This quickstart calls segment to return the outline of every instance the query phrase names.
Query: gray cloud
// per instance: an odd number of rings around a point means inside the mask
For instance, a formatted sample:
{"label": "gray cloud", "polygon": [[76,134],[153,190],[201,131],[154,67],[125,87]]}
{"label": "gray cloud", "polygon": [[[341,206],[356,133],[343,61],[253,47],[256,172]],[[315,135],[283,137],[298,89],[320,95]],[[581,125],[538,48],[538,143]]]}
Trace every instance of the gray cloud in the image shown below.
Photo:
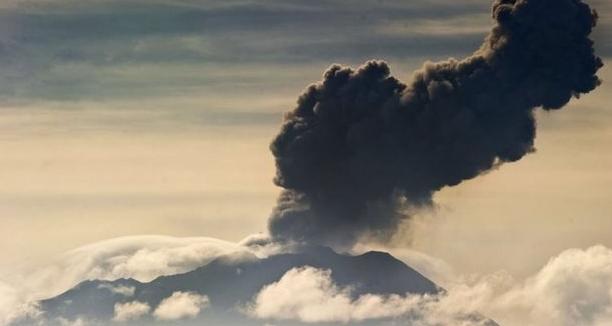
{"label": "gray cloud", "polygon": [[596,8],[599,17],[598,22],[598,27],[595,29],[593,37],[596,43],[596,47],[599,53],[606,57],[610,57],[612,54],[612,4],[610,1],[602,0],[593,0],[591,2],[594,8]]}
{"label": "gray cloud", "polygon": [[[443,24],[450,18],[469,17],[486,11],[487,4],[475,1],[454,2],[444,1],[386,2],[302,1],[234,1],[228,2],[206,1],[97,1],[79,2],[58,0],[18,2],[0,9],[0,19],[4,28],[0,35],[0,56],[4,62],[0,76],[0,94],[5,98],[46,98],[70,100],[108,95],[118,96],[121,89],[131,89],[124,96],[149,95],[176,91],[189,92],[195,86],[210,85],[200,80],[187,77],[164,81],[135,76],[119,78],[100,78],[98,71],[107,67],[138,66],[144,64],[224,65],[274,63],[353,62],[372,57],[384,58],[441,55],[463,55],[482,40],[484,33],[476,31],[458,36],[451,27],[441,34],[425,35],[417,28],[423,20]],[[390,33],[384,27],[391,25],[407,26],[402,33]],[[486,21],[473,22],[486,26]]]}
{"label": "gray cloud", "polygon": [[[198,76],[177,73],[189,66],[193,72],[208,66],[230,69],[238,65],[248,66],[275,65],[299,64],[308,70],[334,61],[351,64],[374,58],[396,61],[416,57],[443,58],[468,55],[482,40],[485,34],[482,29],[490,23],[485,14],[490,4],[485,1],[464,0],[408,1],[266,1],[147,1],[135,0],[123,1],[99,0],[82,2],[70,0],[3,1],[0,11],[0,101],[47,99],[69,101],[88,99],[101,100],[185,95],[213,91],[226,97],[239,87],[261,95],[261,89],[279,89],[267,78],[260,76],[248,79],[225,81],[218,75],[211,79],[205,70]],[[601,27],[595,32],[602,55],[609,53],[610,7],[605,1],[598,1],[594,7],[600,7]],[[303,80],[288,76],[281,81],[300,87]],[[142,65],[157,65],[159,74],[152,77]],[[131,75],[116,73],[133,68],[135,72]],[[423,26],[436,26],[444,28],[424,30]],[[465,30],[465,22],[470,22],[472,29]],[[390,26],[403,26],[391,31]]]}

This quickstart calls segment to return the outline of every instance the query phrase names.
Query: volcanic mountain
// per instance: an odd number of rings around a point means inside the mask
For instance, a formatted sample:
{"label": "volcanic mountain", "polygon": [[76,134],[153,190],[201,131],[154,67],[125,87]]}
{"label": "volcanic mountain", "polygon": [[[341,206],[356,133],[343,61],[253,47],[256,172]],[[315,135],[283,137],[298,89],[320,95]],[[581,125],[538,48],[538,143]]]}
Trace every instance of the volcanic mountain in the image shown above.
{"label": "volcanic mountain", "polygon": [[[350,288],[352,297],[356,298],[365,294],[387,295],[426,294],[431,295],[442,294],[444,290],[412,268],[387,253],[373,251],[355,256],[337,253],[326,247],[309,247],[294,253],[285,253],[263,258],[247,255],[219,257],[206,265],[186,273],[159,277],[148,283],[143,283],[133,279],[120,279],[112,281],[94,280],[84,281],[61,295],[40,302],[40,308],[46,325],[66,325],[71,321],[87,320],[87,325],[107,325],[113,323],[128,325],[200,325],[204,323],[211,325],[272,325],[248,316],[245,311],[256,295],[267,285],[278,281],[290,270],[306,266],[329,271],[334,283],[340,288]],[[191,318],[169,321],[159,320],[148,312],[136,320],[118,321],[113,319],[116,313],[116,305],[128,302],[139,302],[149,307],[158,307],[163,300],[178,292],[195,294],[207,297],[206,308]],[[367,319],[366,321],[349,323],[363,325],[388,325],[397,321],[379,319]],[[304,325],[293,321],[272,321],[274,325]],[[22,321],[19,325],[35,325],[38,321]],[[497,325],[491,321],[487,321],[484,325]],[[474,319],[482,318],[478,316],[467,316]]]}

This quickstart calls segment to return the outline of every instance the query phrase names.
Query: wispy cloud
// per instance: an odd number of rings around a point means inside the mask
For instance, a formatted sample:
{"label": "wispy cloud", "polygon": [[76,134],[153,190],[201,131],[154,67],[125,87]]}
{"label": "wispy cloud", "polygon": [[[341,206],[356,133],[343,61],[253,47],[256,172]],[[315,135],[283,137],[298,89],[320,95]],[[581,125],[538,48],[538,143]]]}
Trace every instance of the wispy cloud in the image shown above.
{"label": "wispy cloud", "polygon": [[129,286],[119,285],[115,286],[111,284],[106,283],[98,285],[100,286],[97,287],[101,289],[106,289],[115,294],[119,294],[125,297],[131,297],[133,296],[135,292],[135,288],[131,286]]}
{"label": "wispy cloud", "polygon": [[[238,243],[203,237],[181,238],[165,236],[136,236],[117,238],[90,244],[67,252],[50,265],[30,273],[23,273],[18,277],[5,280],[0,277],[0,326],[8,325],[13,321],[25,317],[36,318],[41,316],[36,301],[55,296],[86,280],[115,280],[125,278],[132,278],[142,281],[150,281],[159,276],[183,273],[205,265],[217,258],[241,260],[254,259],[255,256],[262,257],[278,252],[277,248],[266,246],[254,246],[253,239],[265,239],[261,235],[254,235]],[[208,297],[190,292],[176,292],[161,302],[155,309],[148,307],[158,319],[168,320],[194,317],[210,303]],[[142,317],[150,311],[140,302],[124,302],[114,307],[116,320],[129,320]],[[127,300],[134,295],[134,286],[113,286],[103,282],[99,287],[112,292]]]}
{"label": "wispy cloud", "polygon": [[[178,238],[158,236],[136,236],[115,239],[92,244],[70,251],[53,264],[33,273],[21,275],[18,279],[0,283],[0,325],[4,326],[11,321],[24,316],[36,316],[38,311],[32,302],[54,296],[85,280],[92,279],[115,280],[121,278],[134,278],[144,281],[149,281],[158,276],[175,274],[192,270],[207,263],[216,258],[233,253],[240,257],[242,253],[247,253],[248,249],[235,243],[209,238]],[[131,294],[133,289],[112,287],[108,290],[125,295]],[[119,307],[127,314],[127,309],[143,307]]]}
{"label": "wispy cloud", "polygon": [[[48,1],[5,2],[0,14],[4,28],[0,35],[0,57],[3,63],[0,75],[1,94],[4,99],[53,99],[68,100],[98,98],[104,95],[129,97],[165,94],[187,94],[208,86],[205,73],[199,77],[171,74],[172,68],[182,65],[198,69],[203,66],[230,67],[237,65],[326,64],[337,61],[359,62],[373,57],[388,58],[402,58],[435,54],[445,56],[465,54],[481,41],[483,34],[479,28],[468,30],[462,22],[474,20],[474,25],[480,26],[474,14],[488,14],[488,5],[475,1],[453,2],[449,1],[379,2],[359,1],[353,2],[307,1],[237,1],[229,2],[207,1],[95,1],[79,2],[66,0]],[[132,75],[99,76],[110,68],[128,71],[152,64],[166,67],[157,79],[145,78],[146,71]],[[462,39],[456,39],[456,30],[461,30]]]}

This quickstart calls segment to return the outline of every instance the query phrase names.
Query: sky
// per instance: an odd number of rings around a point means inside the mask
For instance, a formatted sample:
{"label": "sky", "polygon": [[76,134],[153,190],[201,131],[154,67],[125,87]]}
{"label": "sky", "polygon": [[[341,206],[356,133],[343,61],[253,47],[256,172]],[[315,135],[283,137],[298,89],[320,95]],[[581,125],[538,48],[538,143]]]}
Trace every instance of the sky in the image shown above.
{"label": "sky", "polygon": [[[356,66],[371,58],[388,61],[394,75],[406,81],[424,61],[466,57],[479,46],[491,25],[489,1],[466,0],[404,1],[335,1],[97,0],[5,0],[0,3],[0,221],[0,276],[44,265],[65,251],[97,241],[128,235],[155,234],[183,237],[206,236],[236,242],[253,233],[266,232],[266,223],[280,189],[273,185],[274,163],[268,147],[282,120],[282,114],[293,107],[299,93],[333,63]],[[488,273],[503,270],[519,278],[538,272],[550,258],[569,248],[585,248],[599,244],[612,248],[612,151],[612,112],[608,107],[612,99],[612,67],[612,3],[604,0],[589,1],[599,11],[600,23],[594,35],[598,52],[606,65],[599,73],[604,82],[596,91],[573,102],[561,112],[538,112],[537,152],[475,179],[435,194],[436,209],[418,213],[388,246],[419,251],[444,261],[459,274]]]}

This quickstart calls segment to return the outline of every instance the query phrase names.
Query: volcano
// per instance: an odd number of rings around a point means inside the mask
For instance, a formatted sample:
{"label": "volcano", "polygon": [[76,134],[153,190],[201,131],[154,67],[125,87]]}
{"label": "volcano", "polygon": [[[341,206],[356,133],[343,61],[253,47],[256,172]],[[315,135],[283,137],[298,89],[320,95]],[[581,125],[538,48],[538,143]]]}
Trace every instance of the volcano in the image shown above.
{"label": "volcano", "polygon": [[[112,323],[120,323],[124,325],[202,325],[305,325],[297,321],[265,321],[256,319],[245,313],[246,307],[265,286],[278,281],[289,271],[296,268],[309,267],[329,271],[334,284],[342,288],[350,288],[352,298],[370,294],[386,296],[414,294],[435,296],[444,293],[443,289],[412,268],[387,253],[372,251],[356,256],[338,253],[326,247],[308,247],[293,253],[285,253],[262,258],[251,255],[234,255],[222,256],[205,265],[187,273],[159,277],[146,284],[133,279],[103,280],[87,280],[58,296],[39,302],[46,325],[67,325],[68,321],[87,320],[87,325],[108,325]],[[190,318],[168,321],[159,320],[149,313],[136,320],[120,321],[113,320],[117,304],[136,301],[157,308],[164,300],[177,292],[198,294],[207,298],[207,307]],[[367,319],[349,323],[353,325],[389,325],[398,322],[390,319]],[[39,324],[36,320],[24,320],[18,325],[30,325]],[[484,325],[498,325],[491,321],[485,321]],[[469,316],[465,318],[483,319],[479,316]],[[338,323],[319,323],[319,325],[332,325]]]}

